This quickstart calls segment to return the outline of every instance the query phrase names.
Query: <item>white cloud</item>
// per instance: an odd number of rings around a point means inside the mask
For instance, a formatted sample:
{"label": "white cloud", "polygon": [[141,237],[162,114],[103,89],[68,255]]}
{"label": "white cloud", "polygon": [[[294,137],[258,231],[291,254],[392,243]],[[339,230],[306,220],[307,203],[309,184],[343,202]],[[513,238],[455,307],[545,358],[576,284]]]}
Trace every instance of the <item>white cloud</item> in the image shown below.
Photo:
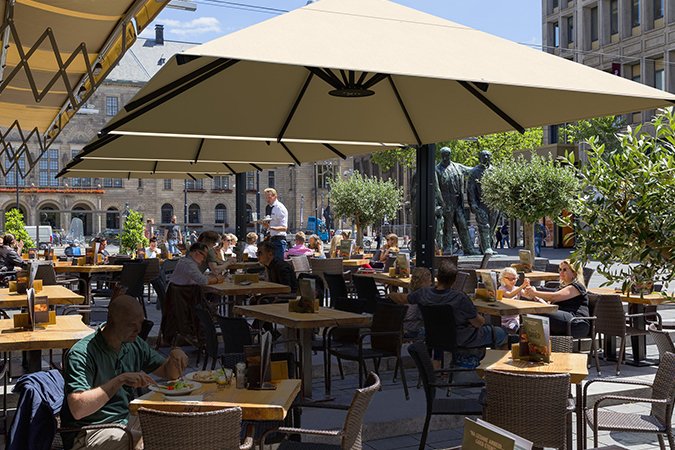
{"label": "white cloud", "polygon": [[218,19],[214,17],[201,17],[187,21],[182,21],[171,19],[163,19],[160,23],[164,24],[165,28],[165,33],[178,36],[182,38],[195,37],[206,34],[213,33],[221,33],[220,23]]}

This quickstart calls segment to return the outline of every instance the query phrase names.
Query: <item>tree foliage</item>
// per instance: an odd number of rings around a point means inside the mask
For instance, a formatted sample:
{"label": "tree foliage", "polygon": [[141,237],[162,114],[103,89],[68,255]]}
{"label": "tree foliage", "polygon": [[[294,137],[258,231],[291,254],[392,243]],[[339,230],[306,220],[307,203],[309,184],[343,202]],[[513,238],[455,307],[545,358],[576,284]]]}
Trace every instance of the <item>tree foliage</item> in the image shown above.
{"label": "tree foliage", "polygon": [[122,233],[120,235],[120,243],[121,251],[126,254],[134,254],[139,246],[147,246],[149,242],[144,233],[145,227],[142,214],[134,210],[130,209],[128,214],[125,220]]}
{"label": "tree foliage", "polygon": [[338,216],[343,216],[353,220],[357,228],[357,244],[361,245],[363,227],[376,223],[387,217],[393,217],[401,207],[403,192],[402,188],[398,188],[392,180],[384,181],[378,178],[363,176],[357,170],[350,177],[344,178],[337,177],[330,182],[330,199],[334,214]]}
{"label": "tree foliage", "polygon": [[380,167],[382,171],[387,171],[399,164],[403,167],[409,168],[411,167],[415,167],[416,163],[416,149],[413,147],[406,147],[404,148],[397,148],[376,152],[372,154],[371,159],[372,162]]}
{"label": "tree foliage", "polygon": [[620,116],[608,116],[604,117],[581,121],[567,125],[561,129],[561,133],[566,136],[567,142],[573,144],[588,144],[591,139],[595,139],[596,145],[604,144],[607,150],[612,151],[616,151],[621,145],[621,139],[617,136],[625,126],[624,122]]}
{"label": "tree foliage", "polygon": [[550,157],[543,157],[532,153],[530,160],[525,159],[522,155],[512,160],[502,162],[493,166],[485,172],[481,179],[482,195],[483,201],[490,207],[501,211],[510,217],[520,219],[527,225],[525,234],[526,244],[534,254],[533,231],[533,224],[546,215],[555,219],[566,209],[572,208],[579,192],[579,182],[573,169],[566,165],[562,165]]}
{"label": "tree foliage", "polygon": [[13,208],[5,214],[5,232],[13,235],[17,242],[22,240],[24,244],[24,248],[32,248],[36,245],[26,230],[23,214],[17,208]]}
{"label": "tree foliage", "polygon": [[[581,224],[576,231],[576,250],[572,256],[584,263],[592,259],[600,261],[599,272],[612,281],[624,281],[624,289],[633,284],[642,285],[660,281],[668,282],[675,278],[675,164],[675,116],[670,108],[661,112],[653,119],[654,135],[642,132],[640,128],[630,129],[620,137],[619,147],[611,147],[593,137],[589,141],[588,162],[579,168],[583,192],[576,202]],[[612,267],[616,263],[628,265],[620,268]],[[574,163],[573,155],[568,155],[569,162]]]}

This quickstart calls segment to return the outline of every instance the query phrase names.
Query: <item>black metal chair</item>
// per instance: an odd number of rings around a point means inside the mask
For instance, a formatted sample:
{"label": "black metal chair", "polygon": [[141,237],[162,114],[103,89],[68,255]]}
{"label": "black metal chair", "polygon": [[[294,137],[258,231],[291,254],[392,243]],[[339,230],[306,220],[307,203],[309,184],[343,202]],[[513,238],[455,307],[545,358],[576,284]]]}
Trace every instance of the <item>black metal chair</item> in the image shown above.
{"label": "black metal chair", "polygon": [[253,344],[253,332],[246,319],[238,317],[225,317],[217,314],[216,319],[219,325],[223,342],[223,352],[221,356],[221,360],[224,367],[233,369],[237,362],[245,362],[244,351],[244,346]]}
{"label": "black metal chair", "polygon": [[374,313],[374,309],[377,302],[383,300],[383,298],[379,291],[374,278],[369,276],[353,274],[352,281],[356,291],[358,299],[367,300],[367,308],[365,312]]}
{"label": "black metal chair", "polygon": [[410,344],[408,351],[418,369],[419,376],[425,392],[426,402],[426,412],[425,421],[420,440],[420,450],[425,448],[431,417],[437,415],[481,416],[483,407],[478,398],[436,398],[436,389],[441,388],[449,389],[454,388],[462,388],[481,387],[485,384],[481,382],[455,383],[443,383],[437,375],[461,372],[472,372],[472,369],[457,368],[434,370],[432,362],[425,344],[421,342]]}
{"label": "black metal chair", "polygon": [[349,298],[349,293],[345,279],[342,273],[332,273],[324,272],[323,276],[326,281],[328,288],[330,301],[328,303],[329,307],[333,303],[335,299],[340,298]]}

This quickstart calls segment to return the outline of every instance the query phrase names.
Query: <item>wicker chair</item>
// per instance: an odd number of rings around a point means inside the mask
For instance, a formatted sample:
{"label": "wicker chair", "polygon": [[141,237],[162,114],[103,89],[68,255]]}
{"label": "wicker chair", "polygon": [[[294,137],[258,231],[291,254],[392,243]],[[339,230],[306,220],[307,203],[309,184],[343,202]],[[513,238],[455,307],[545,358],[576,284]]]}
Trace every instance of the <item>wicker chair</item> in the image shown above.
{"label": "wicker chair", "polygon": [[310,405],[310,407],[337,409],[348,410],[342,430],[317,430],[281,427],[275,430],[271,430],[262,437],[260,444],[260,450],[264,450],[266,439],[269,433],[282,433],[288,435],[310,435],[335,438],[340,440],[340,444],[317,444],[285,440],[279,445],[278,450],[299,450],[310,449],[333,450],[362,450],[362,425],[366,411],[374,395],[380,388],[380,380],[376,374],[371,372],[368,375],[365,387],[357,389],[349,406],[332,405],[327,403]]}
{"label": "wicker chair", "polygon": [[[484,420],[533,442],[536,447],[566,448],[569,433],[566,428],[571,426],[571,414],[574,408],[568,401],[570,374],[536,375],[519,374],[487,370],[485,374],[486,390],[486,403],[483,416]],[[545,393],[545,402],[533,395],[533,393]],[[567,427],[561,425],[567,423]]]}
{"label": "wicker chair", "polygon": [[426,417],[420,440],[420,450],[424,450],[431,419],[433,415],[481,416],[483,407],[478,399],[450,398],[436,398],[436,388],[463,388],[484,386],[484,383],[441,383],[436,374],[462,372],[472,372],[473,369],[458,368],[434,370],[426,345],[421,342],[410,344],[408,351],[416,365],[424,388],[426,399]]}
{"label": "wicker chair", "polygon": [[[586,420],[593,432],[594,446],[598,447],[598,430],[608,430],[624,432],[649,433],[657,434],[661,449],[665,450],[663,435],[667,436],[670,449],[675,448],[675,440],[673,434],[672,421],[673,409],[675,402],[675,383],[673,383],[673,374],[675,370],[675,353],[666,353],[661,356],[661,361],[655,376],[653,383],[620,379],[594,379],[585,384],[583,394],[583,402]],[[651,398],[614,395],[605,395],[596,400],[592,406],[588,406],[588,387],[597,382],[648,386],[652,388]],[[652,403],[650,415],[600,410],[601,402],[618,400],[624,403]]]}
{"label": "wicker chair", "polygon": [[592,351],[595,356],[595,363],[598,374],[601,374],[596,338],[598,333],[603,334],[606,338],[609,336],[617,336],[620,340],[620,348],[617,360],[616,370],[616,374],[620,375],[620,366],[623,360],[626,344],[626,338],[634,336],[645,335],[649,334],[646,330],[635,328],[627,325],[627,320],[638,316],[653,315],[644,313],[638,314],[625,314],[621,298],[617,295],[604,296],[595,304],[594,314],[596,318],[594,321],[594,329],[592,337]]}
{"label": "wicker chair", "polygon": [[242,412],[239,406],[220,410],[205,412],[165,412],[144,408],[140,408],[138,412],[142,430],[145,450],[191,449],[208,450],[220,450],[251,449],[253,444],[253,437],[247,436],[244,443],[240,443]]}
{"label": "wicker chair", "polygon": [[551,346],[551,351],[559,353],[573,353],[573,336],[550,336]]}
{"label": "wicker chair", "polygon": [[656,324],[650,324],[648,329],[650,334],[656,345],[660,356],[661,356],[668,352],[675,353],[675,346],[668,332],[663,330],[659,330]]}

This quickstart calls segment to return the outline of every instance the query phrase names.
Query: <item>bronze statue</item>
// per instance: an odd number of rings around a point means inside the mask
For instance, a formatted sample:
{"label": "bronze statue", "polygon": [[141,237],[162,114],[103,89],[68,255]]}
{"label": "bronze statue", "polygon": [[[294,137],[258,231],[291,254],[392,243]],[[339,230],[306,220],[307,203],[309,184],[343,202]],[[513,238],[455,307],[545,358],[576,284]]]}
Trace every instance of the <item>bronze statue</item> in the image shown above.
{"label": "bronze statue", "polygon": [[472,255],[476,254],[469,237],[467,219],[465,215],[463,203],[464,178],[473,168],[450,161],[451,149],[444,146],[441,150],[441,162],[435,167],[442,201],[442,216],[437,222],[437,229],[442,229],[442,247],[444,251],[451,253],[452,247],[452,225],[456,227],[465,255]]}
{"label": "bronze statue", "polygon": [[484,150],[479,153],[479,164],[471,170],[468,179],[467,195],[471,211],[475,215],[478,226],[480,247],[481,252],[485,254],[492,254],[497,253],[491,248],[493,229],[497,222],[498,211],[491,210],[486,204],[482,202],[482,192],[480,180],[484,173],[491,165],[491,152]]}

